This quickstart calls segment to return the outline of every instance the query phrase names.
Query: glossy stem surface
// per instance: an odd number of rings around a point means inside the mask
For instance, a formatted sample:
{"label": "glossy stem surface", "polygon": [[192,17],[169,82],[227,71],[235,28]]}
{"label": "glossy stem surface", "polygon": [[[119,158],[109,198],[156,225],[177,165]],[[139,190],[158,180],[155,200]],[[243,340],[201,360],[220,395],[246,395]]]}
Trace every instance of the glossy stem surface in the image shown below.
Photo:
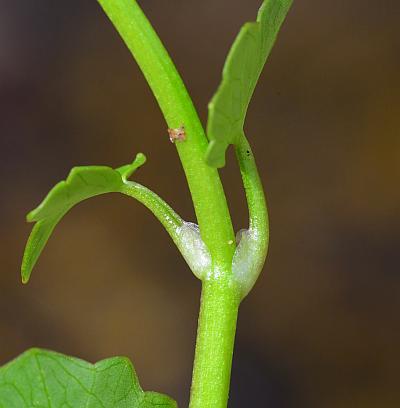
{"label": "glossy stem surface", "polygon": [[[229,243],[234,238],[234,234],[230,216],[224,192],[217,170],[210,167],[206,164],[204,159],[208,142],[196,111],[180,76],[163,45],[148,20],[135,0],[98,0],[131,52],[143,73],[159,104],[169,128],[176,129],[183,125],[185,129],[186,139],[175,143],[188,183],[202,237],[216,263],[229,264],[232,258],[234,249]],[[164,130],[164,142],[169,144],[167,129]]]}
{"label": "glossy stem surface", "polygon": [[240,300],[240,293],[230,279],[203,281],[200,313],[199,318],[192,386],[191,393],[190,408],[226,408],[228,399],[233,351],[238,311]]}

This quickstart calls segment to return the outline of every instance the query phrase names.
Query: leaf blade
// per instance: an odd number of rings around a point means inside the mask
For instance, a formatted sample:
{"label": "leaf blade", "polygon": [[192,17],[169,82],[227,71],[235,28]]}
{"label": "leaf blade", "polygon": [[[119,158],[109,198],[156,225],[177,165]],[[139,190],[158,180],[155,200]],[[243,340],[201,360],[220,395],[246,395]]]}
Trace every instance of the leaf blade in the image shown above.
{"label": "leaf blade", "polygon": [[249,104],[260,74],[273,46],[280,28],[292,3],[292,0],[264,0],[258,14],[256,22],[248,22],[242,27],[231,48],[224,66],[221,84],[209,104],[209,113],[207,125],[207,135],[210,141],[206,155],[206,162],[213,167],[223,167],[225,163],[225,151],[230,144],[238,145],[240,138],[244,137],[243,130],[245,118]]}
{"label": "leaf blade", "polygon": [[28,222],[37,222],[32,230],[27,243],[23,257],[21,268],[21,275],[23,284],[28,282],[32,271],[51,234],[58,223],[65,214],[74,206],[80,202],[89,198],[102,194],[113,192],[119,192],[125,183],[127,178],[139,167],[144,164],[146,159],[144,155],[139,153],[131,164],[115,169],[105,166],[82,166],[73,168],[70,172],[66,180],[58,183],[53,187],[39,206],[30,212],[27,216]]}
{"label": "leaf blade", "polygon": [[38,349],[30,349],[6,365],[0,368],[0,405],[9,408],[29,408],[35,406],[51,408],[72,407],[101,408],[150,408],[154,407],[177,408],[176,403],[167,396],[152,392],[144,392],[140,386],[136,373],[130,361],[123,357],[114,357],[92,364],[82,360],[50,351]]}

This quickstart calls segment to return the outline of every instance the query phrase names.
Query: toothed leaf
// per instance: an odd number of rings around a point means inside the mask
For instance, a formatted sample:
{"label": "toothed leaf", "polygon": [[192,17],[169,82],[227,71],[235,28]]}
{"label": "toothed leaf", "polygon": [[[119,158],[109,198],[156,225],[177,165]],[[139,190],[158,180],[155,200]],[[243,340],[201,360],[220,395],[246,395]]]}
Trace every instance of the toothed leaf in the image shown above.
{"label": "toothed leaf", "polygon": [[110,358],[94,364],[47,350],[31,349],[4,366],[0,368],[0,408],[29,408],[33,407],[54,408],[76,407],[95,408],[177,408],[176,403],[167,396],[152,392],[144,392],[140,386],[136,373],[131,363],[127,358],[119,357]]}
{"label": "toothed leaf", "polygon": [[22,279],[25,284],[28,281],[32,270],[53,230],[62,217],[75,205],[84,200],[101,194],[120,191],[129,176],[140,166],[144,163],[146,159],[144,155],[140,153],[131,164],[115,169],[105,166],[83,166],[73,168],[65,181],[61,181],[53,187],[41,204],[27,215],[27,221],[36,223],[32,230],[25,249],[21,270]]}
{"label": "toothed leaf", "polygon": [[209,104],[209,113],[207,127],[207,134],[210,141],[206,156],[207,163],[214,167],[223,167],[225,163],[225,152],[229,144],[236,145],[243,135],[243,128],[247,109],[260,74],[276,39],[279,30],[292,3],[292,0],[265,0],[260,8],[256,22],[245,23],[233,44],[226,61],[223,71],[222,81],[216,93]]}

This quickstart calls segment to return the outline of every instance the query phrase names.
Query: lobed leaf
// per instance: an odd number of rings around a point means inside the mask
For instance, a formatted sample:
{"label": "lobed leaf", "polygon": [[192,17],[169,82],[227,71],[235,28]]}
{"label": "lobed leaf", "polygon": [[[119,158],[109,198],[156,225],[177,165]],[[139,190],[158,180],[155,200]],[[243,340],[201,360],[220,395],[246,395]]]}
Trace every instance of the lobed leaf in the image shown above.
{"label": "lobed leaf", "polygon": [[247,110],[258,79],[275,41],[279,30],[292,3],[292,0],[264,0],[258,13],[257,22],[247,22],[240,31],[228,55],[223,71],[222,81],[216,93],[209,104],[209,113],[207,127],[207,134],[210,141],[206,156],[206,160],[209,165],[215,167],[223,167],[225,163],[225,152],[229,144],[237,145],[243,136],[243,128]]}
{"label": "lobed leaf", "polygon": [[139,167],[144,163],[146,159],[144,155],[139,153],[131,164],[115,169],[105,166],[82,166],[73,168],[65,181],[59,182],[48,194],[41,204],[27,215],[27,221],[36,223],[29,237],[24,253],[21,270],[22,279],[25,284],[28,281],[32,270],[53,230],[64,215],[75,205],[84,200],[101,194],[120,191],[129,176]]}
{"label": "lobed leaf", "polygon": [[152,392],[144,392],[140,386],[136,373],[131,363],[127,358],[119,357],[110,358],[94,364],[47,350],[31,349],[6,365],[0,368],[0,408],[30,408],[34,407],[53,408],[150,408],[154,407],[165,408],[177,408],[176,403],[167,396]]}

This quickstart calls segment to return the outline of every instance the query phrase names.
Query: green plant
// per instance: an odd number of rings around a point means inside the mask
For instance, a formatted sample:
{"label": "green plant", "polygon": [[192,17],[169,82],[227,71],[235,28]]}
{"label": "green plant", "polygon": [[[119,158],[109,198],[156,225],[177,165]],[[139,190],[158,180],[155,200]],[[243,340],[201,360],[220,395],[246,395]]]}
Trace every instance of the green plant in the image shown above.
{"label": "green plant", "polygon": [[[103,166],[75,167],[66,180],[55,186],[40,205],[27,216],[28,221],[35,223],[27,244],[22,264],[22,281],[26,283],[37,260],[55,226],[67,211],[76,204],[90,197],[109,192],[118,192],[137,199],[157,217],[174,241],[196,277],[202,281],[202,292],[190,404],[192,408],[223,407],[227,405],[233,348],[238,309],[241,301],[251,290],[264,264],[268,243],[268,218],[264,194],[252,151],[243,131],[246,112],[257,81],[275,40],[280,27],[291,5],[291,0],[264,0],[256,22],[245,24],[235,41],[225,64],[222,82],[210,104],[206,136],[188,93],[168,54],[135,0],[98,0],[130,50],[141,69],[155,96],[167,122],[171,139],[175,144],[186,175],[196,214],[198,225],[184,221],[157,195],[145,187],[128,179],[145,161],[144,154],[138,154],[132,164],[115,169]],[[32,349],[0,369],[0,407],[133,407],[176,406],[175,402],[165,396],[142,391],[130,362],[123,358],[112,358],[93,365],[79,360],[44,350]],[[225,152],[229,145],[234,145],[246,194],[249,211],[249,228],[235,236],[224,192],[217,169],[225,165]]]}

